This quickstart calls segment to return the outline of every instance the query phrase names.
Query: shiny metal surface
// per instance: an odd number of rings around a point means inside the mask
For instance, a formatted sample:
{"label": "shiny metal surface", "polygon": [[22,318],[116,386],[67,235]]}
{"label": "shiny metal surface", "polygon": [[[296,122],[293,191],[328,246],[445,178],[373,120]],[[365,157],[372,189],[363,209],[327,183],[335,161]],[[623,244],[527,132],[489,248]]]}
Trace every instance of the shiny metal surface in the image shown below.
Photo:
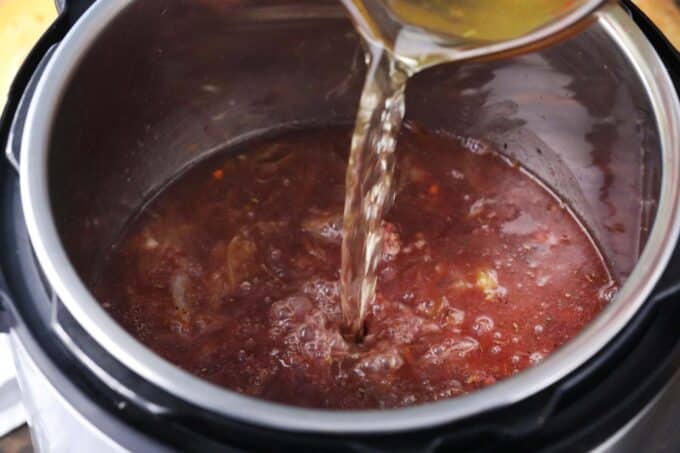
{"label": "shiny metal surface", "polygon": [[[96,427],[91,417],[96,418],[91,411],[87,417],[73,407],[78,402],[65,399],[40,369],[14,332],[10,337],[17,370],[17,376],[22,392],[22,398],[25,408],[27,420],[31,430],[32,451],[43,452],[77,452],[81,453],[102,452],[120,453],[130,451],[121,445],[120,436],[114,438]],[[122,432],[121,427],[116,425],[117,430],[117,434]]]}
{"label": "shiny metal surface", "polygon": [[363,70],[357,37],[335,3],[299,2],[291,9],[282,1],[250,2],[130,0],[95,3],[60,45],[38,85],[25,128],[20,166],[22,202],[32,243],[44,272],[69,311],[104,348],[135,372],[173,394],[218,413],[252,423],[296,431],[353,432],[395,431],[437,425],[516,402],[554,383],[594,355],[627,323],[644,301],[664,267],[679,233],[680,117],[677,96],[660,60],[623,11],[611,7],[599,14],[597,23],[585,32],[556,47],[506,61],[434,68],[417,76],[407,91],[407,116],[430,127],[473,136],[484,136],[538,175],[573,206],[594,235],[624,286],[614,301],[581,334],[536,367],[486,389],[453,400],[390,411],[336,412],[294,408],[242,396],[198,379],[158,357],[119,327],[95,301],[86,287],[98,259],[105,255],[131,215],[181,168],[217,149],[274,127],[295,123],[351,121],[356,106]]}
{"label": "shiny metal surface", "polygon": [[677,428],[678,412],[680,408],[680,373],[676,373],[670,381],[641,411],[605,442],[596,448],[592,453],[636,453],[640,452],[655,453],[671,453],[677,451],[680,441],[680,432]]}

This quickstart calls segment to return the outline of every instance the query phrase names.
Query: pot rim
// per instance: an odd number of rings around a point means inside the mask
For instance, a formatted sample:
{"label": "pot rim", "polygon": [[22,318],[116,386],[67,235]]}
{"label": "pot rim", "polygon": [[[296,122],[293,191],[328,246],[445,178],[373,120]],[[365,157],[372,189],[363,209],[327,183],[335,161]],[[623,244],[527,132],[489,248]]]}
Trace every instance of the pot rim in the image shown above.
{"label": "pot rim", "polygon": [[620,7],[608,6],[597,13],[597,23],[605,29],[630,62],[647,92],[657,123],[662,156],[661,189],[657,214],[646,245],[632,273],[615,298],[584,330],[538,365],[493,385],[457,398],[398,409],[354,411],[335,411],[294,407],[245,396],[210,383],[179,368],[154,353],[117,324],[93,297],[74,269],[60,240],[51,210],[47,178],[50,135],[63,94],[77,66],[101,31],[134,0],[122,0],[115,2],[96,2],[72,29],[58,47],[38,83],[34,97],[31,101],[22,138],[20,169],[21,200],[29,235],[38,260],[53,289],[73,316],[96,342],[127,367],[153,384],[178,397],[210,411],[245,422],[267,427],[300,432],[341,433],[395,432],[436,426],[516,403],[557,382],[591,358],[625,326],[646,300],[669,260],[680,230],[680,104],[669,75],[650,43]]}

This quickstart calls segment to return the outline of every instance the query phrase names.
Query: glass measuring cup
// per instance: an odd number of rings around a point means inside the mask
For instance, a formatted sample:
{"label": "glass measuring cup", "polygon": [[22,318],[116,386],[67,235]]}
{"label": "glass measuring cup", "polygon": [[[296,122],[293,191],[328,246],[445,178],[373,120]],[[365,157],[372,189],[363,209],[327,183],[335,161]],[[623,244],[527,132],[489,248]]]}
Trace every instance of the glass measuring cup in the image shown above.
{"label": "glass measuring cup", "polygon": [[350,13],[358,30],[370,44],[387,49],[395,58],[415,72],[440,63],[470,59],[521,49],[531,48],[536,45],[558,40],[579,30],[588,23],[592,13],[607,0],[341,0]]}

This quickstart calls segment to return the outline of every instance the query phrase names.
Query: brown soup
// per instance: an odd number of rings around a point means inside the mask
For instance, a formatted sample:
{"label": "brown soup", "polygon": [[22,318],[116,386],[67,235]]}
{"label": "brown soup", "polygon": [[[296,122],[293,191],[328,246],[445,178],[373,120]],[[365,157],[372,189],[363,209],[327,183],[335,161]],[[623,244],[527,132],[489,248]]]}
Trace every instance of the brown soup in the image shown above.
{"label": "brown soup", "polygon": [[301,406],[339,409],[400,407],[457,396],[491,384],[537,363],[580,331],[601,310],[617,289],[596,246],[569,209],[532,177],[481,142],[406,127],[398,139],[397,198],[383,225],[385,247],[378,280],[377,301],[367,314],[367,335],[361,344],[346,341],[340,333],[341,316],[338,285],[345,172],[351,129],[339,127],[289,132],[245,144],[195,165],[155,198],[133,222],[103,268],[94,289],[103,306],[135,337],[171,362],[207,380],[250,396]]}

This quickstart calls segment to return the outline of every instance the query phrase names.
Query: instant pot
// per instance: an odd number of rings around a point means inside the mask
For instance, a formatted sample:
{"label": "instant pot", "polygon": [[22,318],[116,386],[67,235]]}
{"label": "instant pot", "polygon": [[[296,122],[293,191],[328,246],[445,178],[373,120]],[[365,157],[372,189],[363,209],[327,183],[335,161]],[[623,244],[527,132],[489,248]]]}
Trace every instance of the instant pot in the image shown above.
{"label": "instant pot", "polygon": [[673,425],[680,413],[680,253],[675,250],[680,227],[680,101],[675,88],[680,82],[680,57],[642,13],[629,3],[609,4],[593,16],[588,27],[560,44],[512,58],[438,66],[416,76],[407,88],[407,117],[434,129],[486,139],[537,176],[566,201],[590,231],[623,287],[601,314],[577,336],[542,363],[507,380],[459,398],[409,408],[380,411],[330,411],[296,408],[250,398],[215,386],[177,368],[151,352],[116,324],[91,296],[87,284],[133,214],[181,170],[209,154],[279,128],[352,122],[365,72],[360,41],[337,1],[235,0],[101,0],[97,2],[69,1],[59,3],[60,16],[36,45],[16,77],[0,126],[0,137],[7,153],[1,166],[0,327],[9,334],[15,358],[17,378],[36,448],[47,451],[275,450],[424,451],[492,451],[533,450],[670,451],[680,449],[680,433]]}

